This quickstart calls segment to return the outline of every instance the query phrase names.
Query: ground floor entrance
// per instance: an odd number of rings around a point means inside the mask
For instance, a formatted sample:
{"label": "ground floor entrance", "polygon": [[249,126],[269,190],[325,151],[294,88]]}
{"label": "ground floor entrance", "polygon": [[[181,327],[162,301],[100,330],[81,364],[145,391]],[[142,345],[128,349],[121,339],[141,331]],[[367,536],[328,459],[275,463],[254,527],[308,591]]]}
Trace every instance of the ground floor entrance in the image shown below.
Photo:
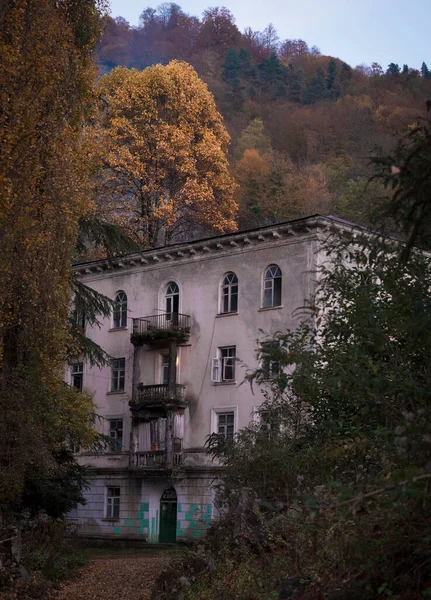
{"label": "ground floor entrance", "polygon": [[177,495],[174,488],[169,488],[163,492],[160,501],[160,515],[159,538],[160,543],[176,543],[177,517]]}

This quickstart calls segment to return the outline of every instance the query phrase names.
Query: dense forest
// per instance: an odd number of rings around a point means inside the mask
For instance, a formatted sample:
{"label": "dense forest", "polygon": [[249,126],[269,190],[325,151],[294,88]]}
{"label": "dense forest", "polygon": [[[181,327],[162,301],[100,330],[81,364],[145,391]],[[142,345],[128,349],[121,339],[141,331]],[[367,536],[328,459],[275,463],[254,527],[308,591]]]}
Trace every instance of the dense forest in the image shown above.
{"label": "dense forest", "polygon": [[420,70],[392,63],[386,67],[375,63],[353,67],[334,57],[322,55],[318,48],[301,39],[280,40],[274,25],[270,24],[262,31],[239,31],[233,15],[224,7],[208,8],[200,19],[184,13],[178,4],[164,3],[156,9],[147,8],[141,13],[139,26],[133,27],[123,18],[107,18],[104,33],[96,51],[100,72],[105,74],[119,65],[140,70],[156,63],[166,64],[173,60],[185,61],[191,64],[212,92],[231,138],[229,153],[230,169],[238,184],[236,199],[240,207],[238,225],[244,227],[313,213],[334,214],[354,221],[365,222],[370,208],[383,195],[383,187],[375,183],[366,186],[371,173],[370,156],[379,152],[386,154],[392,150],[396,138],[424,115],[425,103],[431,92],[431,73],[424,61]]}

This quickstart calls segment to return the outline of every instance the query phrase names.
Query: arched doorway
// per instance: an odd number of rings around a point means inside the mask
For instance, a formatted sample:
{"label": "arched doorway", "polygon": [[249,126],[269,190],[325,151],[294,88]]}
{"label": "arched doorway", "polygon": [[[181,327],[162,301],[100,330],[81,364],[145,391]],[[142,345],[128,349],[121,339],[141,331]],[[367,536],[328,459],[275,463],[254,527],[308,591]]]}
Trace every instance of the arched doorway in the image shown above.
{"label": "arched doorway", "polygon": [[177,512],[177,495],[174,488],[169,488],[163,492],[160,501],[160,516],[159,539],[160,543],[176,543]]}

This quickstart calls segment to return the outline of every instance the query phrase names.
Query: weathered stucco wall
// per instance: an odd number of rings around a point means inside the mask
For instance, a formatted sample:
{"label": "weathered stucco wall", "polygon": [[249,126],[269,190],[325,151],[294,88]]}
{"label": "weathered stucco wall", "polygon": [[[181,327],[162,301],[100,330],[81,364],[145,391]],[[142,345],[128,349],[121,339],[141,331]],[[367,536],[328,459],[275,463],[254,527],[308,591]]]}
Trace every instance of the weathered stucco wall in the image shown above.
{"label": "weathered stucco wall", "polygon": [[[263,399],[259,389],[252,392],[249,385],[243,382],[246,370],[257,366],[255,351],[264,332],[270,335],[296,326],[305,301],[313,293],[315,278],[314,270],[318,256],[318,232],[316,228],[303,227],[295,232],[281,225],[254,231],[245,235],[238,234],[147,252],[121,263],[113,268],[102,263],[78,267],[83,282],[112,299],[120,289],[127,293],[128,305],[127,329],[113,329],[111,319],[103,319],[101,327],[86,333],[113,357],[126,358],[126,381],[124,393],[110,392],[111,368],[84,368],[84,389],[93,392],[97,413],[101,416],[100,427],[107,435],[109,419],[123,419],[124,453],[107,453],[97,456],[82,454],[79,461],[95,469],[86,507],[80,507],[76,514],[85,535],[113,537],[140,538],[158,542],[161,496],[167,488],[174,487],[177,494],[177,538],[201,537],[214,516],[214,496],[212,482],[216,472],[210,458],[201,450],[214,425],[214,410],[233,409],[236,415],[236,430],[246,426]],[[177,382],[186,386],[188,405],[184,415],[183,468],[174,472],[148,475],[144,470],[130,469],[128,453],[132,419],[128,403],[132,396],[133,346],[130,341],[133,318],[155,315],[165,312],[164,292],[169,281],[175,281],[180,289],[179,313],[191,315],[191,337],[178,351]],[[217,347],[237,346],[236,382],[232,383],[215,383],[211,381],[210,362],[217,354]],[[280,307],[262,309],[263,275],[270,264],[277,264],[282,272],[282,303]],[[148,385],[161,383],[161,351],[144,346],[140,351],[138,380]],[[220,314],[220,284],[225,274],[232,271],[237,275],[239,284],[238,314]],[[121,487],[121,509],[119,519],[114,522],[104,519],[107,486]]]}
{"label": "weathered stucco wall", "polygon": [[[94,401],[99,415],[110,418],[121,417],[125,420],[124,440],[128,439],[130,431],[130,414],[128,402],[132,394],[133,347],[130,341],[133,318],[161,313],[164,309],[163,302],[164,291],[168,281],[176,281],[180,288],[180,312],[191,315],[192,327],[189,343],[179,351],[178,382],[185,385],[191,408],[186,413],[184,448],[203,446],[211,426],[211,409],[217,407],[237,407],[237,428],[245,427],[250,420],[253,409],[261,403],[262,399],[258,391],[253,395],[248,385],[241,385],[247,368],[256,367],[255,351],[263,331],[270,334],[296,326],[295,311],[303,306],[312,289],[314,260],[316,247],[311,235],[262,243],[255,247],[195,255],[179,261],[136,267],[121,271],[107,271],[102,274],[83,276],[83,282],[113,299],[118,290],[126,291],[128,299],[128,329],[112,330],[110,320],[103,320],[101,329],[95,329],[88,334],[112,356],[126,358],[126,385],[124,393],[110,393],[111,372],[109,368],[100,369],[84,367],[84,387],[94,393]],[[235,345],[239,362],[236,366],[236,384],[214,384],[210,378],[210,359],[216,356],[218,347]],[[266,267],[273,263],[278,264],[282,271],[282,307],[262,310],[262,278]],[[229,270],[237,274],[239,281],[238,314],[219,315],[220,281]],[[158,351],[145,349],[141,352],[140,367],[140,379],[147,385],[160,382]]]}

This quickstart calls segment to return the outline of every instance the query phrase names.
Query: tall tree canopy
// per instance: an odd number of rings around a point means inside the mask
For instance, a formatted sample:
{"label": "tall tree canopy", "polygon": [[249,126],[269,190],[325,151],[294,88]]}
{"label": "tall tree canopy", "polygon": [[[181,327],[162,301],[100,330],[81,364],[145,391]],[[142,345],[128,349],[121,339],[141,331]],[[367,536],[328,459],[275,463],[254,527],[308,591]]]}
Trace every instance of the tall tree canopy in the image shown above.
{"label": "tall tree canopy", "polygon": [[91,134],[104,150],[98,157],[101,170],[99,189],[102,211],[111,222],[121,225],[132,237],[141,243],[152,246],[178,239],[192,231],[230,231],[236,229],[235,216],[237,207],[233,199],[234,183],[229,173],[226,154],[229,138],[211,93],[189,64],[173,61],[166,66],[158,65],[141,71],[116,68],[98,83],[99,106],[98,117]]}
{"label": "tall tree canopy", "polygon": [[1,508],[20,507],[25,479],[36,461],[52,471],[56,464],[56,454],[67,436],[79,443],[89,443],[92,436],[91,399],[63,386],[63,371],[69,337],[68,330],[71,271],[71,259],[76,243],[79,219],[91,213],[91,174],[82,143],[82,125],[86,116],[95,73],[91,55],[99,33],[101,4],[98,0],[5,0],[0,9],[0,141],[2,148],[0,159],[0,236],[2,247],[0,266],[0,485]]}
{"label": "tall tree canopy", "polygon": [[[233,173],[246,149],[257,149],[261,154],[268,151],[251,145],[244,146],[244,132],[260,123],[271,147],[288,161],[292,161],[294,169],[307,168],[308,180],[316,190],[322,185],[321,171],[331,170],[333,162],[346,156],[349,168],[345,178],[354,188],[358,179],[365,181],[373,174],[368,158],[378,146],[388,155],[396,143],[395,135],[403,133],[415,122],[431,92],[431,78],[425,61],[420,70],[392,63],[387,72],[376,61],[369,65],[350,66],[338,58],[321,54],[317,48],[300,39],[277,40],[276,23],[258,31],[246,28],[242,34],[235,24],[234,16],[225,8],[210,7],[200,18],[183,12],[176,3],[166,3],[154,8],[146,8],[142,14],[140,25],[132,28],[123,18],[109,19],[97,55],[101,71],[105,72],[118,65],[141,70],[156,63],[166,64],[173,59],[190,62],[214,95],[217,107],[223,116],[232,141],[229,157]],[[347,203],[338,190],[331,190],[331,203],[326,212],[349,219],[356,215],[366,226],[361,198]],[[310,202],[298,205],[299,211],[292,214],[292,203],[288,201],[281,214],[296,216],[312,213],[315,208],[314,193]],[[243,186],[240,195],[247,196],[247,188]],[[258,201],[265,202],[265,194]]]}

